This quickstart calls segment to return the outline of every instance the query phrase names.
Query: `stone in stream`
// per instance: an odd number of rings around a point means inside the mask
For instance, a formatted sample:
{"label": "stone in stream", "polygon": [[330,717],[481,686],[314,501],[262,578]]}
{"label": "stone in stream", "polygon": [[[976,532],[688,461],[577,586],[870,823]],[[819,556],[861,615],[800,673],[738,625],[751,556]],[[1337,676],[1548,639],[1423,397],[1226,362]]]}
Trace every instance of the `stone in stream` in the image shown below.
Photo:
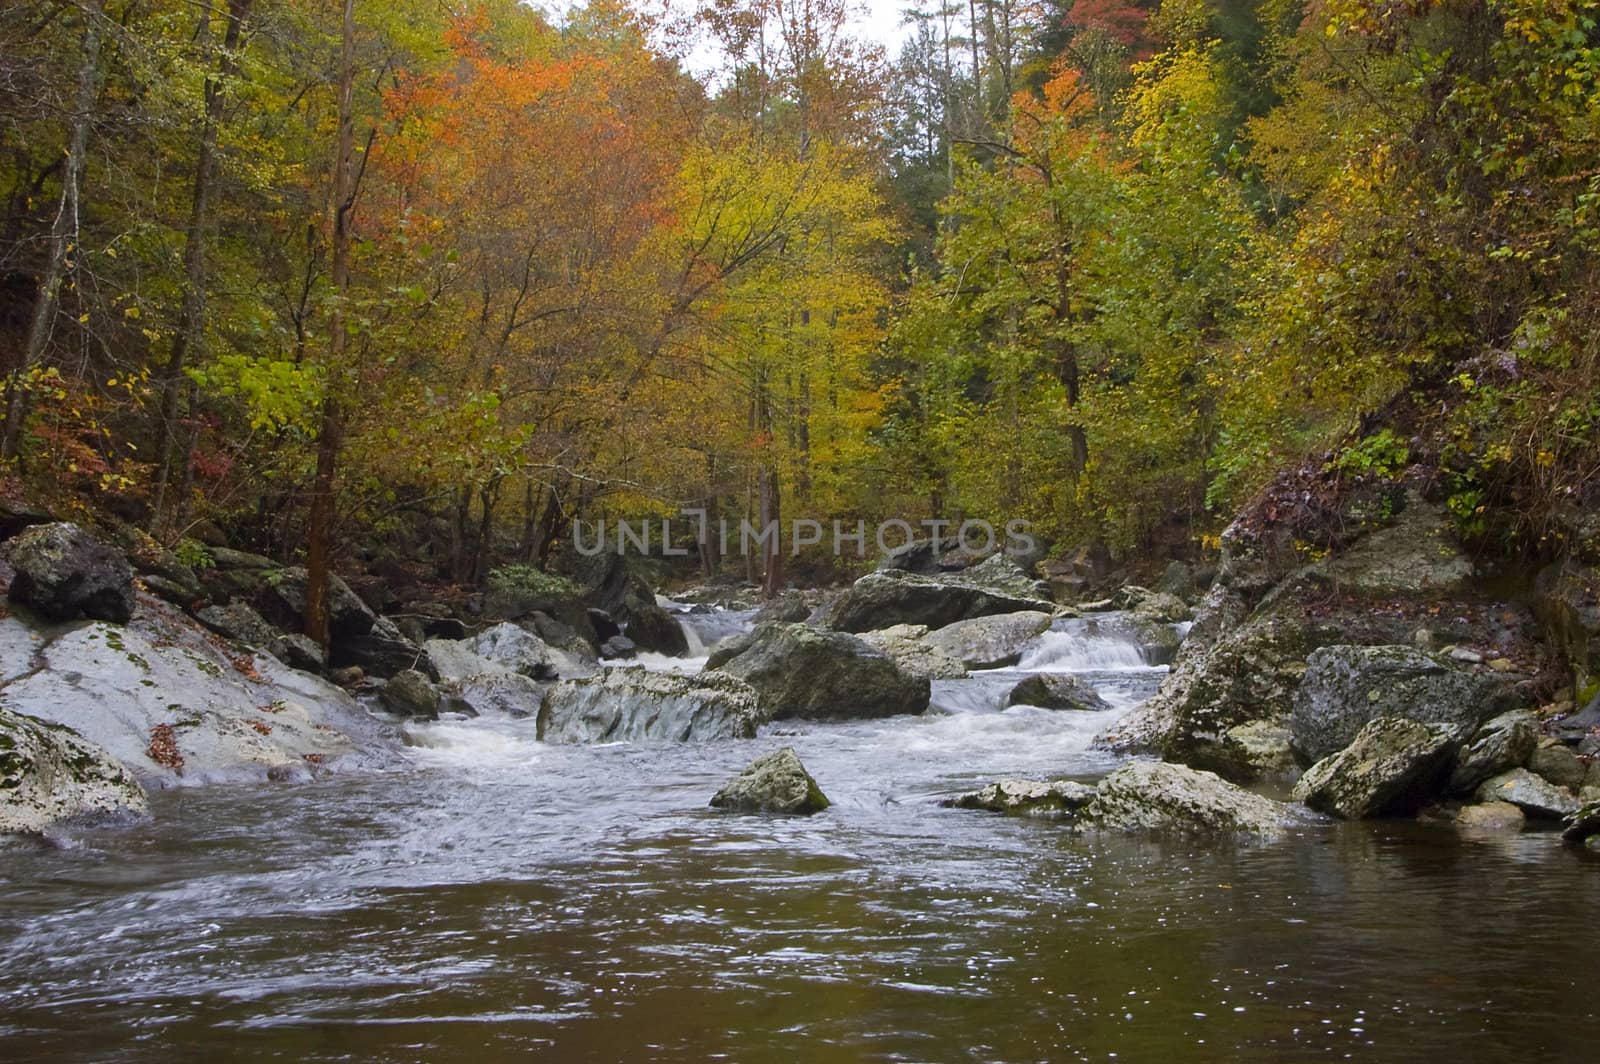
{"label": "stone in stream", "polygon": [[3,556],[15,570],[8,593],[11,600],[26,605],[50,621],[66,621],[82,617],[119,623],[128,622],[135,606],[132,570],[126,558],[75,524],[62,522],[29,526],[5,544]]}
{"label": "stone in stream", "polygon": [[704,673],[694,676],[652,672],[640,667],[605,667],[594,677],[560,681],[545,692],[538,711],[537,736],[541,741],[564,744],[630,741],[702,741],[733,738],[753,738],[762,716],[758,692],[740,679],[721,673]]}
{"label": "stone in stream", "polygon": [[773,622],[759,625],[748,634],[719,644],[708,658],[705,674],[722,672],[745,681],[758,692],[766,719],[867,719],[902,714],[921,714],[928,706],[931,688],[928,678],[910,675],[885,654],[852,634],[810,628],[806,625]]}
{"label": "stone in stream", "polygon": [[929,629],[924,625],[897,625],[890,628],[859,634],[862,641],[888,655],[900,668],[911,676],[930,679],[958,679],[967,676],[967,666],[944,650],[930,644],[926,639]]}
{"label": "stone in stream", "polygon": [[1450,792],[1457,794],[1471,794],[1487,779],[1525,764],[1537,745],[1536,719],[1530,711],[1514,710],[1495,717],[1483,724],[1459,750],[1449,783]]}
{"label": "stone in stream", "polygon": [[1084,821],[1105,830],[1170,832],[1182,834],[1236,834],[1272,838],[1282,834],[1296,817],[1291,807],[1247,791],[1209,772],[1167,762],[1137,761],[1120,768],[1100,782],[1093,801],[1081,812]]}
{"label": "stone in stream", "polygon": [[976,617],[1033,610],[1052,611],[1055,605],[1044,599],[963,580],[962,575],[926,576],[893,569],[870,573],[857,581],[824,609],[822,620],[826,628],[847,632],[865,632],[905,624],[923,624],[932,629]]}
{"label": "stone in stream", "polygon": [[1462,830],[1470,832],[1516,832],[1522,829],[1526,820],[1524,813],[1516,806],[1510,803],[1496,800],[1465,806],[1456,814],[1455,825]]}
{"label": "stone in stream", "polygon": [[1600,836],[1600,800],[1594,800],[1586,803],[1565,818],[1565,827],[1563,831],[1563,839],[1571,844],[1580,844],[1596,836]]}
{"label": "stone in stream", "polygon": [[437,720],[440,706],[440,693],[426,675],[416,670],[402,670],[386,681],[379,692],[379,697],[385,708],[397,715],[414,719]]}
{"label": "stone in stream", "polygon": [[1001,780],[974,791],[965,793],[940,803],[946,807],[978,810],[1023,816],[1061,816],[1073,814],[1089,804],[1097,794],[1094,787],[1068,780],[1043,781],[1025,780]]}
{"label": "stone in stream", "polygon": [[752,762],[736,777],[724,785],[709,801],[712,807],[731,812],[757,812],[802,815],[813,814],[827,808],[831,803],[805,768],[793,749],[786,747],[758,758]]}
{"label": "stone in stream", "polygon": [[101,748],[85,740],[68,729],[0,708],[0,834],[39,834],[58,822],[110,816],[137,816],[149,812],[145,792],[126,767]]}
{"label": "stone in stream", "polygon": [[502,671],[485,671],[447,682],[442,688],[448,708],[474,716],[498,716],[518,719],[536,716],[545,694],[551,685],[517,673]]}
{"label": "stone in stream", "polygon": [[1304,774],[1293,789],[1293,798],[1309,807],[1347,820],[1414,812],[1435,795],[1445,781],[1457,742],[1457,728],[1450,724],[1429,724],[1403,718],[1380,717],[1363,726],[1348,747],[1317,762]]}
{"label": "stone in stream", "polygon": [[958,660],[969,669],[983,669],[1000,667],[1016,663],[1026,648],[1052,625],[1052,613],[1039,611],[1024,611],[976,618],[955,622],[929,634],[923,641],[930,647]]}
{"label": "stone in stream", "polygon": [[1405,646],[1344,646],[1322,647],[1309,655],[1289,722],[1295,746],[1308,760],[1320,761],[1349,745],[1364,725],[1377,717],[1400,718],[1426,723],[1448,725],[1467,735],[1495,709],[1496,682],[1450,668],[1431,656]]}
{"label": "stone in stream", "polygon": [[1236,725],[1213,737],[1195,735],[1188,762],[1194,767],[1214,772],[1235,783],[1249,783],[1265,779],[1289,777],[1296,772],[1298,765],[1292,746],[1291,734],[1286,720],[1262,720]]}
{"label": "stone in stream", "polygon": [[1478,801],[1504,801],[1515,805],[1532,817],[1547,819],[1560,819],[1576,812],[1580,807],[1579,801],[1569,792],[1521,767],[1488,779],[1477,790]]}
{"label": "stone in stream", "polygon": [[1026,705],[1055,710],[1072,710],[1092,712],[1107,710],[1112,707],[1086,681],[1074,675],[1061,673],[1044,673],[1030,676],[1017,683],[1008,693],[1006,706]]}

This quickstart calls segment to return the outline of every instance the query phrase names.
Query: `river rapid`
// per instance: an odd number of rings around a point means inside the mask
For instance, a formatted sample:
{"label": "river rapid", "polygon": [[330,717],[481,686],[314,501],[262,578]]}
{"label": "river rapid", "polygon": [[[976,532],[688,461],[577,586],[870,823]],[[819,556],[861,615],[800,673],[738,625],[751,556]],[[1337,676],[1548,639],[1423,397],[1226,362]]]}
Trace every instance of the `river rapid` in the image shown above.
{"label": "river rapid", "polygon": [[[407,767],[298,785],[177,789],[153,796],[153,820],[132,829],[74,830],[47,846],[0,850],[0,1060],[456,1060],[897,1061],[1590,1059],[1600,1031],[1592,988],[1600,942],[1600,862],[1565,850],[1551,832],[1475,838],[1403,821],[1315,826],[1275,844],[1075,836],[1057,824],[941,808],[940,799],[1005,776],[1099,778],[1116,765],[1089,740],[1158,685],[1165,669],[1145,664],[1138,648],[1061,620],[1012,667],[936,684],[928,714],[862,723],[772,723],[756,741],[698,745],[543,746],[531,720],[483,719],[410,726]],[[835,804],[808,819],[718,815],[706,807],[711,794],[755,755],[791,744]],[[1081,673],[1116,708],[1102,714],[1003,706],[1007,690],[1030,670]],[[688,615],[695,651],[749,625],[747,613]],[[696,669],[704,659],[649,659],[647,668]]]}

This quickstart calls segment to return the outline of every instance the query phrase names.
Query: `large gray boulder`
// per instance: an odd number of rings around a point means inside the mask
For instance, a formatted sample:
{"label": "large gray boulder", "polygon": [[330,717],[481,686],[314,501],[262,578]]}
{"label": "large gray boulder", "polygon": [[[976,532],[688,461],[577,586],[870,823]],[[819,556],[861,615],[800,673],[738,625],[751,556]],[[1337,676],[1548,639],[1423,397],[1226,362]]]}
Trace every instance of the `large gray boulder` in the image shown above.
{"label": "large gray boulder", "polygon": [[241,652],[222,642],[166,603],[146,597],[127,627],[102,623],[35,629],[16,617],[0,618],[0,700],[16,711],[70,728],[127,766],[146,786],[165,787],[173,784],[301,778],[336,760],[375,765],[398,763],[398,736],[337,688],[318,677],[288,667],[268,656]]}
{"label": "large gray boulder", "polygon": [[1459,739],[1459,728],[1454,724],[1426,723],[1411,719],[1381,717],[1363,726],[1348,747],[1320,761],[1307,770],[1293,790],[1293,798],[1313,808],[1348,820],[1413,812],[1442,791]]}
{"label": "large gray boulder", "polygon": [[8,541],[0,551],[15,571],[8,593],[11,600],[26,605],[50,621],[64,621],[83,617],[125,624],[131,617],[135,603],[132,569],[124,556],[98,540],[76,524],[59,522],[30,526]]}
{"label": "large gray boulder", "polygon": [[1457,794],[1471,794],[1487,779],[1524,765],[1538,744],[1537,720],[1528,710],[1514,710],[1497,716],[1486,722],[1459,748],[1449,784],[1450,792]]}
{"label": "large gray boulder", "polygon": [[797,815],[810,815],[825,809],[831,804],[804,766],[792,748],[787,747],[758,758],[719,790],[709,802],[712,807],[732,812],[758,812]]}
{"label": "large gray boulder", "polygon": [[860,638],[869,645],[885,653],[904,671],[910,675],[930,679],[957,679],[967,676],[967,666],[945,651],[930,644],[926,639],[929,629],[924,625],[897,625],[890,628],[860,634]]}
{"label": "large gray boulder", "polygon": [[1294,818],[1293,809],[1240,788],[1211,773],[1165,762],[1135,761],[1110,774],[1097,786],[1094,800],[1083,810],[1082,820],[1105,830],[1171,832],[1181,834],[1239,834],[1270,838],[1280,835]]}
{"label": "large gray boulder", "polygon": [[1014,558],[1002,553],[997,553],[960,572],[959,579],[964,583],[1020,598],[1047,601],[1052,600],[1049,583],[1031,576]]}
{"label": "large gray boulder", "polygon": [[0,834],[37,834],[61,822],[89,818],[142,815],[148,812],[146,793],[125,767],[105,751],[67,729],[0,708]]}
{"label": "large gray boulder", "polygon": [[891,569],[868,574],[857,581],[824,609],[821,620],[825,627],[846,632],[864,632],[905,624],[921,624],[935,630],[953,622],[976,617],[1032,610],[1052,611],[1053,602],[963,580],[960,575],[927,576]]}
{"label": "large gray boulder", "polygon": [[977,669],[994,668],[1017,663],[1025,649],[1050,627],[1053,614],[1040,611],[1025,611],[981,617],[955,622],[929,634],[924,641],[928,646],[960,661],[968,668]]}
{"label": "large gray boulder", "polygon": [[1078,676],[1061,673],[1045,673],[1030,676],[1018,682],[1008,693],[1006,706],[1026,705],[1055,710],[1102,711],[1111,708],[1095,689]]}
{"label": "large gray boulder", "polygon": [[223,605],[213,605],[202,608],[194,614],[195,618],[212,631],[252,648],[269,654],[291,667],[319,673],[325,667],[326,659],[322,649],[301,633],[283,633],[264,619],[255,609],[240,600]]}
{"label": "large gray boulder", "polygon": [[802,624],[769,623],[760,625],[745,636],[719,645],[708,659],[706,669],[725,673],[749,683],[758,693],[767,719],[862,719],[923,712],[928,706],[931,690],[928,678],[910,675],[883,653],[851,634],[815,629]]}
{"label": "large gray boulder", "polygon": [[1379,717],[1400,718],[1427,723],[1448,724],[1463,738],[1496,711],[1499,686],[1493,679],[1455,670],[1428,654],[1403,646],[1327,646],[1310,653],[1305,669],[1289,722],[1295,747],[1310,761],[1316,762],[1346,747],[1366,723]]}
{"label": "large gray boulder", "polygon": [[762,716],[760,700],[753,687],[730,675],[706,672],[696,676],[652,672],[641,668],[605,667],[594,677],[561,681],[546,691],[539,707],[537,733],[541,741],[567,744],[630,741],[671,741],[684,742],[753,737]]}
{"label": "large gray boulder", "polygon": [[1001,780],[974,791],[962,794],[940,803],[946,807],[994,812],[1015,816],[1051,817],[1075,815],[1092,802],[1096,795],[1095,787],[1068,780],[1041,781],[1027,780]]}

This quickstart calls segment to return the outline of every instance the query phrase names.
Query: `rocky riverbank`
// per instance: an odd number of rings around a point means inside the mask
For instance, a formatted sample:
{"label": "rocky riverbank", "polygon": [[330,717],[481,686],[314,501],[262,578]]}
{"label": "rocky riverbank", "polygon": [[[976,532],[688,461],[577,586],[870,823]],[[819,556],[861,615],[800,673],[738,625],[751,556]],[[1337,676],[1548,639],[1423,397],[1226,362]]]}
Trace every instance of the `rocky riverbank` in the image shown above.
{"label": "rocky riverbank", "polygon": [[[840,593],[795,592],[757,608],[744,589],[699,589],[665,605],[623,559],[603,556],[574,578],[440,600],[365,590],[334,580],[331,645],[319,648],[298,634],[306,574],[263,557],[217,547],[188,562],[135,537],[46,522],[19,529],[3,547],[10,611],[0,622],[0,832],[39,833],[62,821],[143,815],[148,789],[207,783],[307,780],[328,772],[401,768],[410,721],[531,717],[546,744],[747,741],[775,721],[862,720],[927,712],[935,685],[1018,665],[1053,640],[1113,639],[1151,666],[1172,664],[1157,692],[1100,737],[1104,748],[1137,759],[1103,779],[1003,780],[948,804],[1009,814],[1048,815],[1078,829],[1238,834],[1271,839],[1324,818],[1419,816],[1479,831],[1565,823],[1574,842],[1600,827],[1600,699],[1593,670],[1600,661],[1600,575],[1574,558],[1527,577],[1474,560],[1455,539],[1445,513],[1414,491],[1351,500],[1337,535],[1307,540],[1306,529],[1270,516],[1271,493],[1227,530],[1215,576],[1175,564],[1154,591],[1129,585],[1092,600],[1045,564],[1034,571],[1002,554],[954,561],[902,551]],[[1022,674],[1002,692],[1001,707],[1106,713],[1108,703],[1080,675]],[[785,761],[775,799],[758,801],[748,780],[725,809],[820,810]],[[731,604],[750,620],[707,649],[692,621]]]}

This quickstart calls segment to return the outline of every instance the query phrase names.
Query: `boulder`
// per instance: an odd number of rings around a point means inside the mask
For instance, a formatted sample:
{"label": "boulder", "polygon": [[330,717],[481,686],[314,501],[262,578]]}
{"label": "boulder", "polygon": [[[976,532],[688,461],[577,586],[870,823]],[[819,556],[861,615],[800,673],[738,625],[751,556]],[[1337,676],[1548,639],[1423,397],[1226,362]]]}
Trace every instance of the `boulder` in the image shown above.
{"label": "boulder", "polygon": [[1146,624],[1170,624],[1189,621],[1193,618],[1193,610],[1179,597],[1163,592],[1154,592],[1146,595],[1133,605],[1130,611],[1133,617]]}
{"label": "boulder", "polygon": [[1024,611],[968,619],[945,626],[927,635],[923,641],[926,645],[959,661],[969,669],[995,668],[1016,663],[1025,649],[1051,626],[1052,613],[1037,611]]}
{"label": "boulder", "polygon": [[1293,798],[1312,808],[1347,820],[1413,813],[1441,790],[1460,736],[1455,724],[1427,723],[1403,718],[1380,717],[1365,724],[1346,748],[1315,763],[1294,787]]}
{"label": "boulder", "polygon": [[1240,788],[1211,773],[1165,762],[1137,761],[1120,768],[1101,781],[1092,802],[1082,811],[1082,819],[1104,830],[1171,832],[1181,834],[1240,834],[1272,838],[1281,834],[1292,820],[1294,811],[1284,805]]}
{"label": "boulder", "polygon": [[1026,705],[1055,710],[1102,711],[1111,708],[1092,686],[1077,676],[1060,673],[1044,673],[1030,676],[1016,684],[1008,693],[1006,706]]}
{"label": "boulder", "polygon": [[1503,801],[1489,801],[1463,807],[1457,814],[1455,821],[1457,827],[1464,831],[1488,833],[1495,832],[1516,832],[1521,830],[1527,818],[1517,806]]}
{"label": "boulder", "polygon": [[1006,554],[996,553],[961,571],[959,578],[963,583],[1019,598],[1049,602],[1051,598],[1050,586],[1047,582],[1034,578],[1015,560]]}
{"label": "boulder", "polygon": [[925,576],[898,570],[884,570],[863,576],[824,609],[821,620],[825,627],[844,632],[861,632],[883,629],[902,624],[923,624],[933,629],[974,617],[1033,610],[1050,611],[1054,604],[1030,595],[1024,596],[965,581],[961,576]]}
{"label": "boulder", "polygon": [[225,605],[207,606],[195,612],[194,617],[212,631],[246,646],[269,654],[291,667],[319,673],[325,665],[325,656],[314,641],[300,633],[283,633],[269,623],[256,611],[245,602],[232,602]]}
{"label": "boulder", "polygon": [[1499,715],[1484,723],[1459,750],[1449,783],[1450,792],[1457,794],[1471,794],[1488,778],[1524,765],[1537,746],[1537,720],[1530,711],[1514,710]]}
{"label": "boulder", "polygon": [[912,676],[934,679],[957,679],[967,676],[967,668],[961,661],[926,641],[927,627],[923,625],[898,625],[891,628],[859,634],[862,641],[886,654],[905,672]]}
{"label": "boulder", "polygon": [[767,719],[862,719],[923,712],[928,706],[931,691],[929,679],[910,675],[886,655],[855,636],[796,624],[771,623],[760,625],[745,636],[719,644],[707,660],[706,670],[723,672],[748,682],[758,693]]}
{"label": "boulder", "polygon": [[601,644],[600,651],[601,658],[609,660],[626,660],[635,658],[637,654],[637,648],[633,641],[624,635],[618,634],[607,639]]}
{"label": "boulder", "polygon": [[520,674],[534,679],[555,679],[562,675],[562,668],[554,652],[538,635],[510,622],[501,622],[479,633],[467,642],[468,649],[477,657],[507,671]]}
{"label": "boulder", "polygon": [[1540,573],[1535,582],[1535,608],[1573,672],[1576,691],[1586,692],[1600,675],[1600,570],[1569,560],[1549,567]]}
{"label": "boulder", "polygon": [[1196,581],[1193,569],[1183,561],[1175,560],[1168,564],[1155,588],[1159,593],[1173,597],[1181,601],[1189,601],[1195,592]]}
{"label": "boulder", "polygon": [[1531,772],[1556,786],[1575,792],[1583,787],[1589,767],[1583,762],[1567,747],[1553,743],[1536,748],[1528,757],[1526,767]]}
{"label": "boulder", "polygon": [[1569,792],[1552,784],[1524,768],[1517,768],[1489,779],[1478,787],[1477,797],[1480,802],[1501,801],[1515,805],[1532,818],[1560,819],[1575,813],[1580,807],[1579,801]]}
{"label": "boulder", "polygon": [[1600,834],[1600,800],[1590,800],[1566,817],[1563,833],[1563,839],[1570,844],[1580,844],[1593,837]]}
{"label": "boulder", "polygon": [[359,666],[368,676],[389,676],[407,669],[415,669],[431,676],[434,667],[422,648],[404,636],[393,622],[384,617],[378,617],[367,631],[358,635],[344,635],[333,640],[329,657],[330,664],[335,667]]}
{"label": "boulder", "polygon": [[830,802],[807,771],[792,748],[784,748],[755,759],[736,777],[721,788],[709,802],[712,807],[732,812],[757,812],[799,815],[809,815],[827,808]]}
{"label": "boulder", "polygon": [[688,652],[687,637],[680,623],[667,611],[655,603],[652,596],[651,602],[630,600],[628,607],[628,619],[625,629],[626,636],[638,649],[670,656],[685,656]]}
{"label": "boulder", "polygon": [[59,823],[89,818],[145,815],[148,811],[147,795],[126,767],[102,749],[65,728],[0,708],[0,834],[38,834]]}
{"label": "boulder", "polygon": [[437,720],[440,706],[440,694],[428,677],[419,671],[410,669],[400,671],[385,682],[379,693],[380,700],[389,711],[404,717],[426,720]]}
{"label": "boulder", "polygon": [[1406,646],[1327,646],[1312,652],[1306,660],[1306,670],[1296,695],[1290,721],[1294,745],[1309,761],[1318,761],[1346,747],[1365,724],[1378,717],[1401,718],[1425,723],[1448,724],[1465,737],[1496,710],[1498,686],[1493,680],[1450,668],[1435,658]]}
{"label": "boulder", "polygon": [[[289,567],[267,573],[263,580],[263,586],[254,603],[261,614],[274,624],[287,631],[303,631],[308,581],[307,569],[300,567]],[[330,637],[334,645],[366,634],[372,630],[377,620],[376,615],[338,574],[329,574],[328,613]]]}
{"label": "boulder", "polygon": [[518,719],[537,716],[545,694],[552,685],[518,673],[492,670],[466,676],[446,683],[442,689],[450,708],[476,716],[513,718]]}
{"label": "boulder", "polygon": [[53,621],[65,621],[83,617],[125,624],[131,617],[135,602],[132,570],[125,557],[99,541],[78,525],[62,522],[29,526],[6,543],[0,552],[15,571],[9,590],[9,597]]}
{"label": "boulder", "polygon": [[381,766],[398,762],[398,737],[341,690],[318,677],[287,667],[269,656],[240,652],[219,641],[183,613],[154,598],[143,598],[133,620],[126,627],[97,623],[70,628],[33,630],[17,617],[0,618],[0,698],[16,711],[69,727],[128,767],[147,786],[299,777],[336,760]]}
{"label": "boulder", "polygon": [[506,671],[504,667],[488,660],[478,654],[468,640],[429,639],[422,645],[435,674],[443,681],[454,681],[482,673]]}
{"label": "boulder", "polygon": [[1299,767],[1292,746],[1291,733],[1286,720],[1260,720],[1233,726],[1213,737],[1195,736],[1190,751],[1189,763],[1194,767],[1211,771],[1233,782],[1244,783],[1293,776]]}
{"label": "boulder", "polygon": [[537,737],[542,741],[567,744],[630,741],[697,741],[754,737],[762,713],[757,691],[736,677],[718,673],[703,673],[697,676],[650,672],[642,668],[605,667],[594,677],[561,681],[545,692],[538,711]]}
{"label": "boulder", "polygon": [[1076,814],[1092,802],[1097,792],[1094,787],[1068,780],[1043,781],[1023,780],[1002,780],[943,801],[942,805],[953,808],[970,809],[1024,816],[1067,816]]}

